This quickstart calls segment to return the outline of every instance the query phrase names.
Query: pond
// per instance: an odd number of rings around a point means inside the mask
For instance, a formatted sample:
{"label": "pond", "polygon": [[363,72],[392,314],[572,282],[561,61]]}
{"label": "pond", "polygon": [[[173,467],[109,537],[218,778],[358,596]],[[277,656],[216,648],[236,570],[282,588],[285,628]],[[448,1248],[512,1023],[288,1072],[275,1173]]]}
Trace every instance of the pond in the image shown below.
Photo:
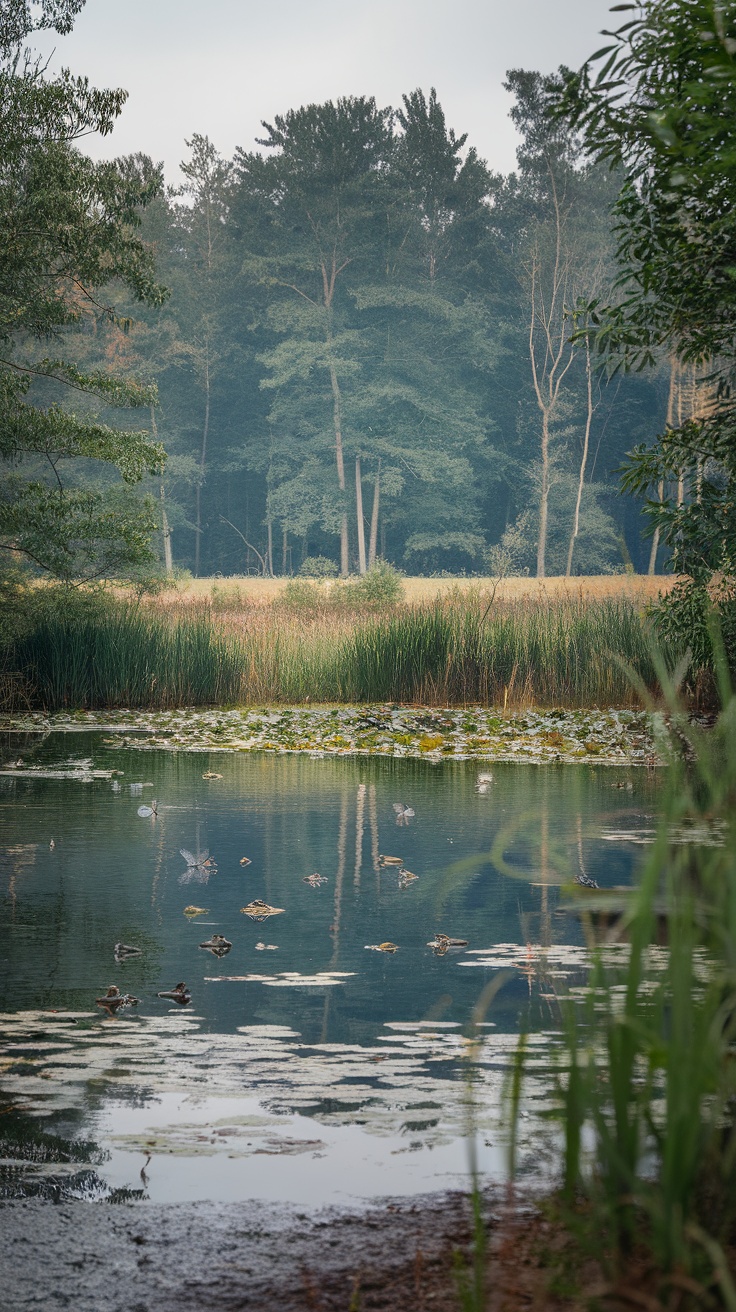
{"label": "pond", "polygon": [[[262,1198],[321,1204],[464,1185],[470,1088],[480,1169],[499,1178],[505,1161],[499,1113],[504,1080],[521,1026],[533,1032],[524,1117],[544,1103],[558,1014],[555,991],[584,976],[585,946],[581,919],[568,910],[571,883],[579,874],[605,887],[630,884],[656,813],[662,772],[587,764],[481,764],[475,762],[146,751],[82,732],[32,737],[22,747],[35,777],[0,776],[0,1021],[4,1039],[0,1070],[0,1195],[172,1200]],[[479,1017],[482,1040],[471,1069],[467,1060],[469,1023],[485,984],[504,968],[505,982]],[[138,998],[137,1007],[105,1009],[96,1004],[111,985]],[[259,899],[280,912],[254,921],[241,910]],[[192,995],[186,1006],[159,995],[182,980]],[[530,1169],[541,1166],[532,1131],[521,1141]],[[221,957],[199,946],[219,934],[233,945]],[[459,947],[430,946],[438,933],[468,941]],[[18,735],[6,739],[6,762],[20,749]],[[118,962],[116,942],[140,949]]]}

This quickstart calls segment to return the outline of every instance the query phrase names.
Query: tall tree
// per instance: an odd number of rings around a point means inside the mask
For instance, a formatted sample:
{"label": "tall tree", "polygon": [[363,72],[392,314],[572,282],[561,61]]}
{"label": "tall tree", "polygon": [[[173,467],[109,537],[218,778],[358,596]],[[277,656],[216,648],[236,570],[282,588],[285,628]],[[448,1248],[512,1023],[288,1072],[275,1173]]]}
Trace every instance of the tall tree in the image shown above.
{"label": "tall tree", "polygon": [[[155,522],[149,506],[131,501],[124,488],[161,465],[164,452],[143,432],[124,432],[74,413],[59,403],[62,393],[104,398],[107,404],[137,406],[155,401],[155,391],[102,371],[85,372],[63,354],[42,358],[36,344],[63,340],[65,331],[86,317],[95,322],[116,321],[113,306],[100,300],[97,291],[114,280],[124,284],[138,302],[160,303],[166,294],[155,281],[152,258],[139,237],[140,209],[154,196],[157,184],[139,185],[112,164],[94,164],[76,149],[73,142],[90,131],[109,134],[125,100],[124,91],[98,91],[66,72],[49,79],[41,63],[20,49],[23,41],[40,26],[66,33],[81,7],[79,0],[46,0],[32,9],[25,3],[7,3],[0,18],[0,235],[0,457],[9,469],[0,490],[0,549],[8,560],[14,553],[60,577],[97,576],[128,569],[150,558],[149,537]],[[123,479],[103,492],[85,479],[84,469],[100,465],[114,468]]]}
{"label": "tall tree", "polygon": [[[629,11],[623,24],[577,74],[568,74],[556,100],[559,114],[581,133],[588,153],[625,174],[615,211],[620,273],[616,302],[597,306],[595,343],[611,369],[655,366],[662,357],[695,366],[707,392],[692,417],[668,425],[655,444],[635,448],[624,483],[632,492],[658,492],[648,502],[653,524],[670,548],[673,568],[705,579],[714,570],[736,571],[736,413],[733,387],[736,362],[736,223],[734,216],[736,157],[733,146],[733,123],[736,110],[736,5],[733,0],[644,0],[643,4],[615,6]],[[669,484],[674,495],[658,494]]]}

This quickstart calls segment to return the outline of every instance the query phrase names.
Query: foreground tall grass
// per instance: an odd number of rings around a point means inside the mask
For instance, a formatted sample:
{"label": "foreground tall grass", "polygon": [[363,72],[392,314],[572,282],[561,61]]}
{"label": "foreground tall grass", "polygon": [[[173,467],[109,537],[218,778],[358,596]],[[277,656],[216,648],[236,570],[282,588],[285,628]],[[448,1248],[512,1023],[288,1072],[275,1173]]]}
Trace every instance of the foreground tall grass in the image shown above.
{"label": "foreground tall grass", "polygon": [[628,948],[628,960],[616,965],[600,939],[601,920],[595,909],[606,901],[606,894],[586,894],[588,929],[595,961],[587,997],[563,999],[563,1055],[558,1093],[564,1137],[562,1215],[598,1258],[607,1253],[611,1278],[626,1282],[639,1272],[638,1306],[725,1307],[736,1312],[736,959],[736,701],[727,685],[726,662],[720,659],[723,709],[715,728],[707,733],[689,722],[660,668],[674,727],[665,801],[654,846],[617,932]]}
{"label": "foreground tall grass", "polygon": [[395,606],[382,615],[323,611],[306,615],[276,606],[256,606],[235,613],[215,614],[207,603],[163,607],[107,598],[73,598],[41,604],[21,635],[6,643],[3,658],[16,702],[45,708],[168,707],[184,705],[378,701],[442,704],[632,705],[639,700],[619,662],[624,659],[648,688],[655,682],[643,619],[630,600],[554,600],[500,604],[479,594],[436,601],[420,607]]}

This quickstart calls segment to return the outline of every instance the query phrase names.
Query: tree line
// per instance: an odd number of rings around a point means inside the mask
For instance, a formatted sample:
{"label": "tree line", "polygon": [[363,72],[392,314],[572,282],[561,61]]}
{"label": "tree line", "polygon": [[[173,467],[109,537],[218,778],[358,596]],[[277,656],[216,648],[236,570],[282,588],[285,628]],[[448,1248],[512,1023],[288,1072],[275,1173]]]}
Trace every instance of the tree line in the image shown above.
{"label": "tree line", "polygon": [[[659,568],[682,540],[691,506],[704,496],[703,472],[641,462],[659,434],[698,425],[713,408],[703,359],[661,336],[637,358],[620,270],[636,244],[621,237],[633,188],[627,157],[605,137],[600,92],[563,68],[555,78],[516,69],[506,79],[520,140],[516,172],[494,173],[449,125],[435,90],[408,92],[394,109],[363,95],[287,111],[265,127],[257,146],[225,160],[206,136],[187,141],[181,189],[166,186],[162,168],[143,152],[99,166],[86,159],[76,142],[91,127],[108,132],[125,98],[63,75],[53,80],[21,47],[35,25],[19,0],[8,6],[0,38],[3,90],[0,126],[4,247],[0,295],[2,455],[8,470],[0,500],[0,547],[62,577],[135,573],[135,569],[184,567],[196,574],[291,573],[318,557],[324,569],[363,572],[381,556],[409,572],[574,574]],[[84,0],[47,0],[34,23],[67,31]],[[651,543],[642,540],[642,491],[660,514]],[[621,495],[620,468],[635,450],[641,452]],[[131,408],[133,427],[119,428],[118,406]]]}

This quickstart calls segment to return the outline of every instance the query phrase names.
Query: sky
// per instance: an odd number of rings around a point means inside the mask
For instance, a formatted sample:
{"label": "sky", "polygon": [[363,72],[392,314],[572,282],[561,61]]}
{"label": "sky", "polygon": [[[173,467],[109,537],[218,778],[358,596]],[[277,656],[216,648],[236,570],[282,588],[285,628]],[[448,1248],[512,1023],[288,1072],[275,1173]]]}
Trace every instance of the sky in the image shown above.
{"label": "sky", "polygon": [[86,138],[84,148],[97,159],[141,150],[164,163],[168,182],[179,185],[178,163],[188,154],[184,141],[194,133],[208,136],[226,158],[239,146],[254,150],[261,123],[300,105],[352,95],[374,95],[380,105],[400,105],[402,93],[435,87],[449,126],[467,138],[494,170],[506,173],[515,167],[516,134],[508,117],[511,99],[502,86],[506,70],[517,66],[549,73],[563,63],[576,68],[602,44],[597,34],[621,16],[608,14],[610,0],[367,0],[279,0],[278,4],[236,0],[88,0],[69,37],[40,34],[33,44],[52,58],[51,68],[67,66],[99,87],[122,86],[130,96],[111,138]]}

